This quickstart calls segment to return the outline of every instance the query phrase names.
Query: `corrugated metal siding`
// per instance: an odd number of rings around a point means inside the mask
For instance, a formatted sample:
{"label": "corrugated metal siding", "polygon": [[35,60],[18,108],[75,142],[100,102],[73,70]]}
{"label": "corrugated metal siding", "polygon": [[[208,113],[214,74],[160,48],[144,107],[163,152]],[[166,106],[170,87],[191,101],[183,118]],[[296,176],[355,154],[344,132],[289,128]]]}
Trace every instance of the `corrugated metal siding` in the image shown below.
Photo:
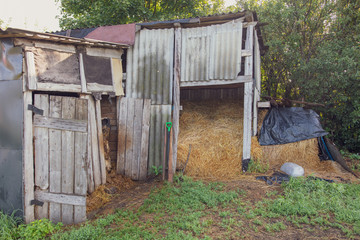
{"label": "corrugated metal siding", "polygon": [[149,150],[148,171],[149,175],[152,170],[152,166],[156,166],[158,167],[162,165],[162,161],[164,154],[165,122],[171,121],[171,105],[152,105],[151,108],[150,130],[149,143]]}
{"label": "corrugated metal siding", "polygon": [[171,109],[173,89],[173,63],[174,41],[174,29],[169,29],[149,30],[145,29],[136,33],[135,42],[134,47],[128,50],[127,59],[127,69],[126,92],[126,97],[137,98],[144,98],[151,99],[151,114],[149,140],[149,151],[148,172],[151,173],[151,167],[156,166],[158,167],[162,165],[163,152],[164,148],[164,133],[165,123],[171,120]]}
{"label": "corrugated metal siding", "polygon": [[128,50],[127,61],[127,72],[126,95],[132,98],[151,98],[151,104],[172,104],[173,65],[174,35],[174,29],[169,29],[149,30],[145,29],[136,33],[135,42],[134,47]]}
{"label": "corrugated metal siding", "polygon": [[181,80],[182,82],[220,80],[234,80],[241,69],[242,30],[242,22],[230,22],[225,24],[206,27],[196,28],[182,29],[182,59]]}

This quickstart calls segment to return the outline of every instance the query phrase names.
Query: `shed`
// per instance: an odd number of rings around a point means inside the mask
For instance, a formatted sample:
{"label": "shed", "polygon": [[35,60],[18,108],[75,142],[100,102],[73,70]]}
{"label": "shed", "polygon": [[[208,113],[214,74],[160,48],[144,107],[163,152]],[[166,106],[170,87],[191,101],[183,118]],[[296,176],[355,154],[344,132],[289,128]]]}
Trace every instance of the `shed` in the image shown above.
{"label": "shed", "polygon": [[[64,36],[73,36],[120,43],[126,43],[131,45],[125,52],[124,59],[124,72],[125,96],[117,99],[116,108],[113,104],[112,110],[118,117],[117,126],[111,126],[118,134],[116,141],[110,147],[116,156],[117,172],[130,177],[135,180],[143,180],[151,173],[152,167],[161,167],[164,156],[164,145],[165,123],[171,121],[173,125],[172,138],[172,169],[170,173],[175,173],[177,158],[177,145],[179,129],[179,115],[181,107],[180,99],[187,100],[199,100],[234,97],[244,102],[243,150],[241,149],[245,166],[250,158],[251,142],[251,136],[257,134],[257,122],[261,85],[260,56],[267,49],[264,45],[256,13],[251,11],[239,12],[194,18],[110,26],[95,28],[70,30],[55,33]],[[149,127],[147,123],[150,117]]]}
{"label": "shed", "polygon": [[86,194],[93,191],[98,186],[106,182],[105,160],[101,119],[101,96],[120,96],[124,94],[122,84],[122,67],[121,56],[128,45],[108,42],[62,36],[9,28],[0,32],[1,59],[0,64],[0,180],[0,209],[8,213],[18,209],[17,214],[24,216],[26,223],[36,219],[47,218],[53,221],[68,224],[77,223],[86,220]]}

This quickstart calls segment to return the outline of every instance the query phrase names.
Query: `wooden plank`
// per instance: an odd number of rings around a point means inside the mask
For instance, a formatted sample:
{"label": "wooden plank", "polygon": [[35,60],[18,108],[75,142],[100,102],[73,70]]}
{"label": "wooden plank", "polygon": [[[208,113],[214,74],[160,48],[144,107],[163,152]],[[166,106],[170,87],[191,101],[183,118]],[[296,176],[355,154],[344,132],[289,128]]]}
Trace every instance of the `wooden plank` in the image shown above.
{"label": "wooden plank", "polygon": [[170,132],[169,147],[169,153],[168,170],[168,179],[167,179],[171,184],[173,181],[174,172],[173,169],[174,169],[173,164],[174,166],[173,157],[173,129],[172,127]]}
{"label": "wooden plank", "polygon": [[81,85],[73,84],[69,84],[51,83],[47,83],[39,82],[35,85],[37,86],[36,89],[40,91],[50,91],[67,92],[71,92],[80,93],[82,89],[81,90]]}
{"label": "wooden plank", "polygon": [[149,133],[150,123],[151,103],[151,99],[144,99],[143,111],[142,126],[141,146],[140,165],[139,180],[145,180],[147,176],[148,159],[149,151]]}
{"label": "wooden plank", "polygon": [[[74,193],[74,159],[75,153],[74,144],[75,146],[74,137],[74,132],[62,130],[62,135],[62,180],[61,193],[72,194]],[[75,119],[75,98],[69,97],[62,97],[62,118],[67,119]],[[74,221],[74,209],[72,205],[63,204],[62,207],[62,222],[65,224],[72,224]]]}
{"label": "wooden plank", "polygon": [[121,174],[124,175],[125,173],[125,169],[126,149],[126,131],[127,127],[126,126],[127,120],[128,98],[122,97],[119,99],[118,116],[118,137],[117,158],[117,174]]}
{"label": "wooden plank", "polygon": [[92,56],[105,57],[121,59],[122,53],[123,55],[123,50],[121,49],[116,49],[98,48],[86,48],[86,51],[87,55]]}
{"label": "wooden plank", "polygon": [[[86,164],[87,152],[87,133],[75,132],[75,166],[74,193],[77,195],[81,195],[86,196],[87,188]],[[76,99],[76,111],[75,116],[77,120],[83,120],[87,121],[88,117],[87,105],[87,101],[80,99]],[[82,222],[86,220],[86,206],[74,206],[74,223],[78,223]]]}
{"label": "wooden plank", "polygon": [[35,42],[35,47],[39,48],[43,48],[52,50],[64,52],[71,53],[76,53],[76,51],[75,46],[67,44],[55,44],[44,42],[37,42],[39,41]]}
{"label": "wooden plank", "polygon": [[[49,177],[49,191],[52,193],[61,193],[61,135],[62,137],[61,130],[49,129],[49,163],[50,161],[49,170],[50,168]],[[50,96],[50,104],[49,117],[60,118],[61,116],[61,107],[62,97],[58,96]],[[61,222],[61,205],[57,203],[49,203],[49,219],[54,222]]]}
{"label": "wooden plank", "polygon": [[[49,187],[49,151],[48,153],[49,145],[49,136],[47,128],[42,128],[34,127],[34,141],[35,149],[34,147],[35,155],[35,186],[43,191],[47,192]],[[35,107],[43,110],[44,117],[47,117],[49,112],[49,96],[45,94],[35,94],[34,99],[34,103]],[[48,218],[48,203],[44,203],[44,206],[35,206],[35,218],[38,219]]]}
{"label": "wooden plank", "polygon": [[97,127],[98,143],[100,166],[101,179],[101,183],[104,184],[106,183],[106,170],[105,157],[104,146],[103,137],[102,126],[101,113],[101,109],[100,100],[96,100],[95,104],[96,122]]}
{"label": "wooden plank", "polygon": [[177,149],[179,129],[180,105],[180,91],[181,69],[181,36],[182,32],[181,28],[176,28],[175,31],[175,56],[174,67],[175,71],[174,78],[174,82],[173,87],[174,85],[173,102],[173,117],[172,121],[173,125],[172,138],[173,139],[172,144],[172,156],[173,166],[171,170],[172,175],[174,173],[176,169],[177,157]]}
{"label": "wooden plank", "polygon": [[48,193],[41,191],[35,191],[35,199],[40,200],[38,201],[43,201],[61,204],[65,204],[67,205],[69,204],[77,206],[86,206],[86,197],[84,196],[72,195],[64,194],[52,193]]}
{"label": "wooden plank", "polygon": [[93,172],[94,184],[95,190],[100,184],[101,186],[101,172],[100,168],[99,151],[98,137],[97,130],[96,118],[95,107],[95,102],[93,97],[89,96],[88,108],[88,112],[90,128],[91,132],[87,133],[91,135],[91,148],[92,160]]}
{"label": "wooden plank", "polygon": [[270,101],[265,101],[267,102],[257,102],[257,107],[260,108],[270,108],[271,106]]}
{"label": "wooden plank", "polygon": [[124,96],[124,91],[122,86],[122,82],[123,72],[121,59],[117,59],[113,58],[111,60],[111,67],[113,84],[116,96]]}
{"label": "wooden plank", "polygon": [[55,118],[44,116],[39,115],[35,115],[34,118],[34,127],[47,128],[70,131],[83,132],[87,132],[87,120],[67,119]]}
{"label": "wooden plank", "polygon": [[128,100],[127,113],[126,132],[126,149],[125,168],[125,175],[127,176],[131,176],[131,163],[133,160],[133,148],[134,120],[134,99],[129,98]]}
{"label": "wooden plank", "polygon": [[82,53],[79,53],[80,74],[81,86],[81,92],[86,93],[87,91],[86,78],[85,74],[84,65],[83,57]]}
{"label": "wooden plank", "polygon": [[260,101],[261,89],[261,60],[260,49],[256,30],[254,30],[254,72],[255,84],[254,89],[253,110],[253,136],[257,135],[258,115],[258,102]]}
{"label": "wooden plank", "polygon": [[[253,82],[246,82],[244,88],[244,112],[243,135],[243,157],[242,155],[243,160],[249,160],[251,156],[251,136],[252,132],[251,128],[252,120],[252,111],[253,89]],[[245,44],[245,49],[252,51],[253,47],[253,32],[254,26],[250,24],[247,29],[247,36]],[[245,57],[245,75],[253,75],[253,57]]]}
{"label": "wooden plank", "polygon": [[85,98],[87,100],[88,112],[88,147],[86,167],[87,171],[87,189],[88,193],[92,193],[95,189],[94,177],[93,164],[93,160],[92,141],[91,126],[90,122],[93,117],[94,113],[89,111],[91,102],[89,99],[92,96],[86,95]]}
{"label": "wooden plank", "polygon": [[33,136],[32,115],[32,111],[28,110],[28,105],[31,104],[32,106],[32,92],[27,91],[23,93],[24,109],[23,108],[24,120],[24,127],[23,150],[23,168],[24,190],[24,217],[25,223],[29,223],[35,220],[34,211],[34,205],[29,204],[34,198],[34,170],[33,147]]}
{"label": "wooden plank", "polygon": [[35,67],[34,55],[33,52],[25,52],[25,56],[27,69],[27,86],[29,90],[36,90],[37,86],[37,77]]}
{"label": "wooden plank", "polygon": [[100,93],[114,92],[114,87],[111,85],[107,85],[96,83],[87,83],[87,91],[92,92],[102,92]]}
{"label": "wooden plank", "polygon": [[185,87],[204,86],[223,85],[237,84],[240,83],[252,82],[252,76],[246,75],[244,76],[237,76],[236,79],[230,80],[218,80],[200,81],[190,81],[184,82],[184,81],[180,83],[181,87]]}
{"label": "wooden plank", "polygon": [[242,50],[241,53],[241,57],[247,57],[252,56],[252,51],[248,50]]}
{"label": "wooden plank", "polygon": [[133,144],[132,143],[133,151],[133,158],[131,164],[131,179],[135,180],[139,180],[140,167],[141,147],[142,132],[143,104],[143,99],[134,99],[134,113]]}

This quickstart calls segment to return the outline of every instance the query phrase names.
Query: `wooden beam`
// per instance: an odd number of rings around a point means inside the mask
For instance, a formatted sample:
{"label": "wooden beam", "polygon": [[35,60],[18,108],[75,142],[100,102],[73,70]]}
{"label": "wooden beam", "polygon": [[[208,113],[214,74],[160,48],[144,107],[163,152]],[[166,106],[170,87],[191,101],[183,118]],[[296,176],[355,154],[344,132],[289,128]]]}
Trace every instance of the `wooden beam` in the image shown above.
{"label": "wooden beam", "polygon": [[[246,163],[250,160],[251,154],[251,142],[252,126],[251,128],[252,120],[252,111],[253,89],[253,81],[249,82],[246,82],[244,88],[244,108],[243,139],[243,157],[242,155],[243,163],[243,170],[247,169]],[[245,49],[251,51],[253,50],[253,34],[254,26],[250,24],[247,29],[247,33],[245,45]],[[250,56],[245,58],[245,75],[249,76],[253,76],[253,58]]]}
{"label": "wooden beam", "polygon": [[34,56],[33,52],[25,52],[25,56],[27,69],[27,86],[29,90],[36,90],[37,88],[37,76],[35,66]]}
{"label": "wooden beam", "polygon": [[39,41],[35,42],[35,47],[39,48],[43,48],[52,50],[64,52],[71,53],[76,53],[76,51],[75,46],[71,45],[59,44],[55,44],[44,42],[37,42]]}
{"label": "wooden beam", "polygon": [[39,201],[56,203],[63,204],[79,206],[86,206],[86,198],[85,196],[75,195],[62,194],[54,193],[50,193],[39,191],[35,191],[35,199],[39,200]]}
{"label": "wooden beam", "polygon": [[40,91],[48,91],[67,92],[71,92],[80,93],[82,89],[81,90],[81,85],[72,84],[68,84],[50,83],[45,83],[39,82],[35,85],[37,85],[37,88],[36,89]]}
{"label": "wooden beam", "polygon": [[254,88],[253,109],[253,130],[252,135],[255,136],[257,135],[258,115],[258,107],[257,103],[260,101],[261,89],[261,63],[260,48],[259,44],[256,30],[254,30],[254,54],[253,58],[254,64],[254,73],[255,83]]}
{"label": "wooden beam", "polygon": [[178,140],[179,128],[180,106],[180,92],[181,70],[181,50],[182,28],[176,28],[175,32],[174,59],[174,82],[173,87],[174,85],[173,94],[173,109],[172,124],[173,122],[172,140],[171,145],[172,143],[172,169],[169,168],[169,174],[171,171],[171,177],[175,173],[177,161],[177,150]]}
{"label": "wooden beam", "polygon": [[28,110],[28,105],[31,104],[32,106],[32,92],[28,91],[23,94],[24,107],[23,111],[24,117],[24,122],[23,153],[23,171],[24,193],[24,217],[25,223],[29,223],[35,220],[34,211],[34,205],[29,204],[34,198],[34,175],[33,142],[33,136],[32,115],[32,111]]}
{"label": "wooden beam", "polygon": [[123,55],[123,50],[121,49],[116,49],[98,48],[86,48],[86,51],[87,55],[92,56],[105,57],[121,59],[122,53]]}
{"label": "wooden beam", "polygon": [[257,102],[257,107],[260,108],[270,108],[271,106],[270,101],[265,101],[267,102]]}
{"label": "wooden beam", "polygon": [[86,77],[85,75],[84,64],[83,57],[82,53],[79,53],[79,57],[80,71],[81,88],[81,92],[86,93],[87,91]]}
{"label": "wooden beam", "polygon": [[99,150],[100,167],[101,177],[101,183],[104,184],[106,183],[106,172],[105,155],[104,148],[103,135],[102,128],[101,111],[101,107],[100,100],[96,100],[95,104],[96,120],[97,130]]}
{"label": "wooden beam", "polygon": [[201,81],[197,82],[193,81],[182,81],[180,84],[181,87],[186,87],[205,86],[224,85],[228,85],[235,84],[251,82],[253,81],[253,79],[251,75],[246,75],[242,76],[237,76],[236,79],[232,80],[217,80]]}
{"label": "wooden beam", "polygon": [[64,119],[48,117],[39,115],[35,115],[34,118],[34,126],[37,127],[41,127],[55,129],[71,131],[82,132],[87,132],[87,121],[83,120],[69,119]]}
{"label": "wooden beam", "polygon": [[149,150],[149,130],[150,124],[151,100],[149,99],[144,99],[143,113],[142,124],[142,129],[141,150],[141,155],[139,180],[145,180],[147,175],[147,169]]}
{"label": "wooden beam", "polygon": [[98,92],[105,93],[114,92],[115,90],[114,91],[114,86],[112,85],[106,85],[95,83],[87,83],[87,91],[92,92]]}

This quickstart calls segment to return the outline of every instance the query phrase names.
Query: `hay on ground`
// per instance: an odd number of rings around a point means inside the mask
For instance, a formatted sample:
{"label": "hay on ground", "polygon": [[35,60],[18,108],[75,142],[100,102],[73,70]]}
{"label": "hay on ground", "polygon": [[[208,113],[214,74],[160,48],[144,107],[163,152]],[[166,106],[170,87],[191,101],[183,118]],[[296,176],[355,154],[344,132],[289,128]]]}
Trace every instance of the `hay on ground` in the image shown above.
{"label": "hay on ground", "polygon": [[[243,130],[243,103],[239,101],[206,101],[202,102],[182,102],[183,110],[180,117],[180,127],[178,143],[178,154],[177,169],[183,169],[186,162],[190,144],[192,145],[190,158],[186,168],[185,174],[193,177],[206,179],[223,180],[229,180],[243,177],[241,169]],[[306,175],[313,175],[323,177],[341,176],[343,178],[349,179],[352,175],[345,172],[341,168],[336,162],[328,161],[320,161],[318,154],[318,146],[316,138],[288,144],[269,146],[260,146],[256,137],[253,136],[251,146],[251,155],[253,159],[263,165],[268,165],[270,168],[268,174],[274,171],[279,171],[282,164],[286,162],[293,162],[303,167]],[[259,111],[259,130],[267,111]]]}

